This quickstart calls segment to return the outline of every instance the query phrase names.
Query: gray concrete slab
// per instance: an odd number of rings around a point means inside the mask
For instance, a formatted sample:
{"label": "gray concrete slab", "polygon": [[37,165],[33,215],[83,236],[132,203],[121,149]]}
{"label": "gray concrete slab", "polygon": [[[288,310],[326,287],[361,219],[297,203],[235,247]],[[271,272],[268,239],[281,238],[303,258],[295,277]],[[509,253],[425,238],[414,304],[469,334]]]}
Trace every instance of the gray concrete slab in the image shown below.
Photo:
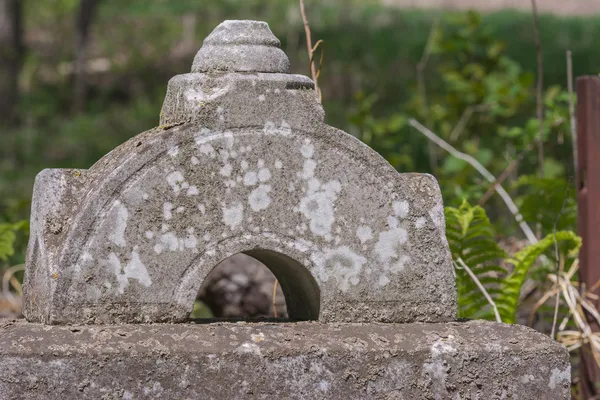
{"label": "gray concrete slab", "polygon": [[570,365],[567,351],[546,336],[526,327],[483,322],[431,324],[382,324],[262,323],[170,324],[105,326],[94,325],[72,326],[52,326],[0,320],[0,399],[272,399],[484,399],[570,399]]}

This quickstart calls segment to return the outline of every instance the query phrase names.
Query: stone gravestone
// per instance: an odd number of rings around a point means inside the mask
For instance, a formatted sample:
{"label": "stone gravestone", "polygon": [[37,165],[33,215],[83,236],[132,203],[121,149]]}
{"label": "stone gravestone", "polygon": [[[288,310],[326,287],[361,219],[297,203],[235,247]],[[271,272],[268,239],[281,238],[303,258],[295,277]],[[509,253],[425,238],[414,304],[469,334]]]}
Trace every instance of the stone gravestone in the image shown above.
{"label": "stone gravestone", "polygon": [[[194,60],[191,73],[171,78],[160,118],[160,126],[140,134],[112,151],[88,170],[43,170],[37,177],[34,189],[23,308],[28,322],[0,320],[0,398],[213,399],[236,398],[431,399],[568,399],[570,389],[569,353],[551,339],[528,328],[480,321],[455,322],[457,309],[453,267],[445,235],[442,199],[436,180],[428,174],[398,174],[384,159],[352,136],[324,124],[324,113],[308,77],[289,74],[289,61],[265,22],[225,21],[208,36]],[[202,281],[217,263],[240,252],[264,262],[280,281],[291,319],[300,322],[185,324]]]}

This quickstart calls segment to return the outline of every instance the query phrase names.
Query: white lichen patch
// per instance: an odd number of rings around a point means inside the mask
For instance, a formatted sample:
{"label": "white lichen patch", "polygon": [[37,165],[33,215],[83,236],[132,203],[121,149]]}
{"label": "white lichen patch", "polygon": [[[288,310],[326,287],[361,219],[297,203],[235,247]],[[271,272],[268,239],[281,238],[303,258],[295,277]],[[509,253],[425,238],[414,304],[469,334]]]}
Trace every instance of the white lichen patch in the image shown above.
{"label": "white lichen patch", "polygon": [[248,201],[252,210],[256,212],[264,210],[268,208],[271,203],[271,199],[269,195],[272,189],[270,185],[261,184],[251,192],[248,198]]}
{"label": "white lichen patch", "polygon": [[233,132],[228,130],[223,133],[223,137],[226,148],[230,150],[232,149],[235,143],[235,138]]}
{"label": "white lichen patch", "polygon": [[556,368],[553,369],[550,376],[548,386],[551,389],[555,389],[559,386],[565,384],[569,384],[571,380],[571,368],[569,364],[565,369],[561,371],[560,369]]}
{"label": "white lichen patch", "polygon": [[521,383],[526,384],[527,384],[534,381],[535,379],[535,377],[533,375],[529,374],[530,375],[525,375],[521,376],[520,381]]}
{"label": "white lichen patch", "polygon": [[390,281],[388,277],[385,275],[381,275],[378,280],[378,285],[382,287],[386,286]]}
{"label": "white lichen patch", "polygon": [[359,240],[361,244],[363,244],[371,240],[373,236],[372,234],[372,230],[369,226],[363,225],[358,227],[356,231],[356,235]]}
{"label": "white lichen patch", "polygon": [[274,164],[276,169],[281,169],[283,166],[282,161],[278,159],[277,159]]}
{"label": "white lichen patch", "polygon": [[[404,246],[408,240],[408,233],[403,227],[397,227],[379,233],[378,240],[375,245],[374,250],[381,263],[381,267],[384,272],[397,274],[403,271],[406,264],[410,261],[410,257],[405,253],[407,252]],[[378,283],[383,286],[389,282],[389,277],[387,283],[385,279],[380,279]]]}
{"label": "white lichen patch", "polygon": [[168,183],[171,187],[173,191],[176,195],[181,191],[183,183],[185,182],[184,179],[182,172],[178,171],[174,171],[169,174],[168,174],[166,178]]}
{"label": "white lichen patch", "polygon": [[177,251],[179,248],[179,241],[177,237],[174,233],[170,232],[168,232],[160,236],[161,244],[162,244],[164,249],[172,251]]}
{"label": "white lichen patch", "polygon": [[202,89],[190,87],[184,91],[185,99],[189,102],[197,105],[197,107],[201,107],[202,103],[213,100],[226,94],[229,92],[229,87],[218,87],[212,88],[205,92]]}
{"label": "white lichen patch", "polygon": [[306,159],[304,162],[302,172],[298,173],[300,178],[307,180],[313,177],[317,164],[316,160],[310,159]]}
{"label": "white lichen patch", "polygon": [[[317,182],[308,185],[309,190],[307,195],[300,200],[299,210],[309,221],[309,226],[312,233],[318,236],[326,237],[331,234],[331,228],[335,220],[334,211],[334,205],[342,186],[336,181],[332,181],[322,186]],[[319,189],[314,191],[317,187]]]}
{"label": "white lichen patch", "polygon": [[362,256],[354,252],[347,246],[342,246],[335,249],[327,249],[323,252],[316,252],[311,255],[311,259],[316,267],[316,275],[322,282],[326,282],[331,278],[335,279],[338,284],[339,289],[344,292],[348,291],[351,285],[356,286],[360,281],[359,276],[363,267],[367,260]]}
{"label": "white lichen patch", "polygon": [[[263,332],[259,332],[258,334],[251,334],[251,338],[254,342],[258,343],[265,340],[265,336]],[[234,276],[235,277],[237,276],[242,277],[247,279],[247,276],[245,275],[239,274]],[[247,282],[237,282],[243,285],[247,284]]]}
{"label": "white lichen patch", "polygon": [[415,228],[420,229],[426,224],[426,219],[423,217],[419,217],[415,222]]}
{"label": "white lichen patch", "polygon": [[433,394],[438,398],[447,398],[448,394],[446,386],[446,381],[449,368],[444,358],[457,352],[452,342],[453,336],[449,335],[448,339],[439,339],[431,346],[430,359],[431,361],[423,364],[423,369],[431,381]]}
{"label": "white lichen patch", "polygon": [[232,231],[236,229],[243,221],[243,210],[244,208],[242,204],[238,202],[228,207],[224,206],[222,207],[223,215],[222,220],[225,225],[229,227]]}
{"label": "white lichen patch", "polygon": [[174,157],[178,155],[179,153],[179,147],[177,146],[172,146],[167,152],[167,153],[169,156]]}
{"label": "white lichen patch", "polygon": [[111,252],[106,263],[113,271],[118,282],[118,292],[122,295],[129,283],[129,279],[134,279],[144,286],[149,287],[152,283],[146,267],[142,262],[137,251],[132,251],[127,264],[123,268],[119,257],[113,252]]}
{"label": "white lichen patch", "polygon": [[403,200],[404,201],[394,201],[392,205],[394,212],[395,215],[400,218],[404,218],[408,215],[409,211],[409,206],[408,202]]}
{"label": "white lichen patch", "polygon": [[163,205],[163,219],[166,221],[172,219],[172,214],[173,204],[169,202],[165,202]]}
{"label": "white lichen patch", "polygon": [[219,173],[223,176],[227,177],[231,175],[232,169],[233,169],[231,164],[227,163],[220,169]]}
{"label": "white lichen patch", "polygon": [[186,195],[189,196],[194,196],[199,194],[198,188],[195,186],[190,186],[187,190]]}
{"label": "white lichen patch", "polygon": [[302,156],[306,158],[312,158],[313,156],[314,151],[314,147],[308,138],[301,147],[300,151],[301,151]]}
{"label": "white lichen patch", "polygon": [[259,346],[255,343],[245,342],[247,343],[244,343],[234,350],[236,353],[247,354],[254,354],[262,357],[262,353]]}
{"label": "white lichen patch", "polygon": [[200,153],[206,156],[213,158],[216,156],[216,153],[213,147],[210,143],[203,143],[199,145],[199,149]]}
{"label": "white lichen patch", "polygon": [[261,102],[265,101],[265,95],[262,94],[258,96],[258,100]]}
{"label": "white lichen patch", "polygon": [[289,136],[291,133],[291,128],[289,124],[283,119],[281,123],[278,127],[273,121],[267,121],[263,129],[263,133],[266,135],[276,135]]}
{"label": "white lichen patch", "polygon": [[291,133],[291,126],[284,120],[282,120],[280,127],[280,134],[284,136],[289,136]]}
{"label": "white lichen patch", "polygon": [[271,174],[268,168],[261,168],[258,172],[257,177],[258,175],[258,180],[263,183],[268,182],[271,177]]}
{"label": "white lichen patch", "polygon": [[398,219],[392,216],[388,216],[387,219],[387,226],[392,229],[396,229],[398,227],[399,223]]}
{"label": "white lichen patch", "polygon": [[258,181],[258,177],[256,172],[252,171],[248,171],[244,176],[243,182],[245,186],[251,186],[255,185]]}
{"label": "white lichen patch", "polygon": [[439,232],[442,243],[448,243],[445,234],[445,222],[443,204],[439,201],[430,211],[429,209],[429,214],[434,224]]}
{"label": "white lichen patch", "polygon": [[184,237],[178,237],[175,233],[171,232],[167,232],[160,235],[158,243],[156,243],[154,247],[154,251],[158,254],[164,251],[183,251],[187,249],[191,249],[195,252],[197,251],[197,247],[198,241],[196,236],[191,233]]}
{"label": "white lichen patch", "polygon": [[114,244],[121,247],[126,245],[125,235],[125,231],[127,227],[127,221],[129,214],[127,208],[118,200],[116,200],[112,209],[110,218],[112,219],[113,223],[113,227],[111,232],[109,233],[108,238]]}

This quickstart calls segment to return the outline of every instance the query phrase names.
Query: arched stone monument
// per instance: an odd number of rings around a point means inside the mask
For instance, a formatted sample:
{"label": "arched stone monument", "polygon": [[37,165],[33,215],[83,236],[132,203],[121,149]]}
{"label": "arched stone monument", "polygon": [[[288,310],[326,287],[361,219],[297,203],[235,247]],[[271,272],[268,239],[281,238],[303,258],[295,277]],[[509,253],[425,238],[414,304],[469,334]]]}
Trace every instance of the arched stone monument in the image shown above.
{"label": "arched stone monument", "polygon": [[[195,57],[191,73],[171,78],[157,128],[141,133],[106,155],[88,170],[43,170],[37,177],[34,190],[23,309],[29,322],[0,322],[0,396],[31,398],[198,398],[473,399],[478,398],[565,399],[569,398],[570,369],[567,350],[543,335],[524,327],[481,322],[456,322],[456,294],[452,262],[445,235],[442,199],[436,180],[428,174],[398,173],[377,153],[353,137],[327,125],[311,79],[289,73],[289,61],[265,22],[228,20],[216,28]],[[220,261],[240,252],[262,261],[281,282],[291,319],[301,322],[274,324],[139,324],[186,321],[201,283]]]}

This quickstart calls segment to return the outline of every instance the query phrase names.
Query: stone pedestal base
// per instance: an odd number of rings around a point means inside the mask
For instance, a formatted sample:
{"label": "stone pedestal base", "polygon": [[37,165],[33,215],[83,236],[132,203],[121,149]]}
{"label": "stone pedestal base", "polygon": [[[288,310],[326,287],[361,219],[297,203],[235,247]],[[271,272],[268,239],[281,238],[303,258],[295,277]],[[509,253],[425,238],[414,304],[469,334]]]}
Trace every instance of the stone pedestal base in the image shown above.
{"label": "stone pedestal base", "polygon": [[544,335],[525,327],[477,321],[462,323],[369,324],[273,323],[241,323],[67,326],[48,326],[18,321],[0,320],[0,399],[7,399],[280,399],[506,399],[570,399],[570,365],[567,350]]}

